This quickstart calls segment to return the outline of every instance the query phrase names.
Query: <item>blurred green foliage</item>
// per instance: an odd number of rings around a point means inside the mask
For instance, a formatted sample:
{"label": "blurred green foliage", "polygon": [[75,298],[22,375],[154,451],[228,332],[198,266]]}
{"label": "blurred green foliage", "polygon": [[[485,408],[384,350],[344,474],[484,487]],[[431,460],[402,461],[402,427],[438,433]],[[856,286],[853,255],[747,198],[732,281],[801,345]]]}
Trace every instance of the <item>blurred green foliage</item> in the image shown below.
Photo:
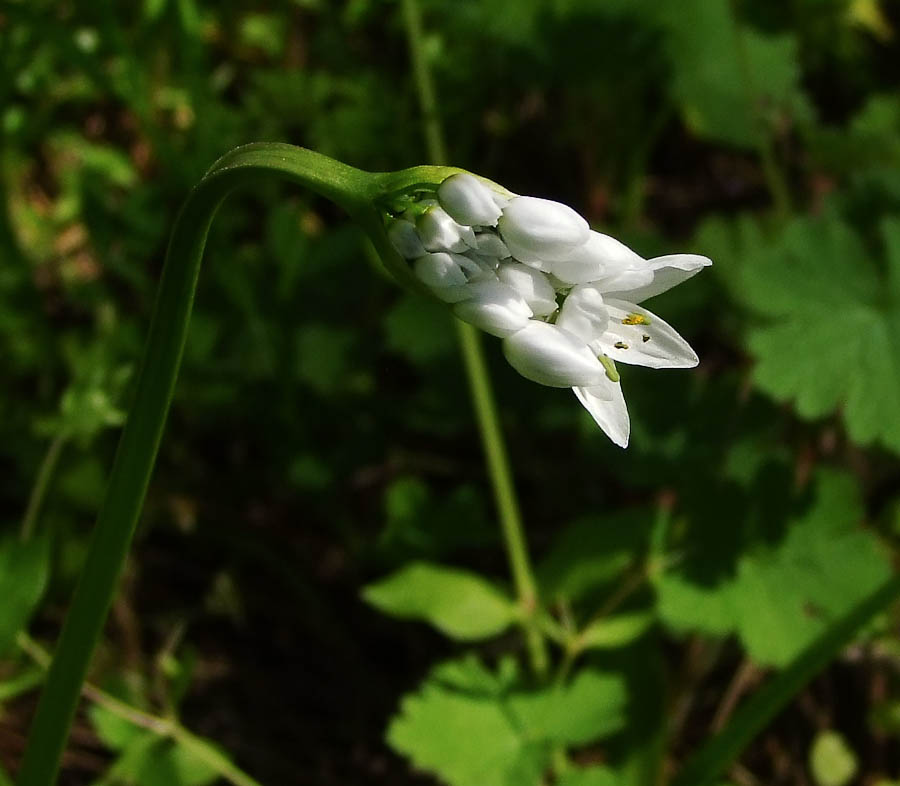
{"label": "blurred green foliage", "polygon": [[[140,535],[91,678],[111,695],[213,741],[141,727],[88,697],[66,762],[65,784],[207,784],[225,774],[232,758],[264,783],[533,785],[551,768],[558,786],[644,786],[654,750],[667,749],[667,772],[730,714],[764,669],[780,667],[892,571],[900,537],[900,19],[896,4],[874,0],[421,0],[452,161],[522,192],[564,200],[646,256],[680,250],[710,255],[716,266],[653,304],[698,348],[697,372],[622,371],[635,431],[631,449],[611,447],[570,395],[521,381],[488,346],[550,625],[583,632],[582,646],[559,690],[532,681],[508,627],[515,614],[451,319],[440,306],[400,293],[376,271],[364,237],[327,203],[274,185],[226,202],[211,236],[182,373]],[[370,170],[394,169],[425,162],[424,144],[399,10],[390,0],[276,0],[272,2],[9,0],[0,7],[0,584],[0,781],[16,768],[40,676],[17,631],[52,641],[77,576],[129,397],[172,219],[189,189],[217,157],[239,143],[273,139],[304,145]],[[900,779],[897,616],[885,613],[743,758],[734,783],[859,784]],[[442,640],[426,625],[392,621],[358,600],[365,598],[387,615],[424,620],[465,645]]]}

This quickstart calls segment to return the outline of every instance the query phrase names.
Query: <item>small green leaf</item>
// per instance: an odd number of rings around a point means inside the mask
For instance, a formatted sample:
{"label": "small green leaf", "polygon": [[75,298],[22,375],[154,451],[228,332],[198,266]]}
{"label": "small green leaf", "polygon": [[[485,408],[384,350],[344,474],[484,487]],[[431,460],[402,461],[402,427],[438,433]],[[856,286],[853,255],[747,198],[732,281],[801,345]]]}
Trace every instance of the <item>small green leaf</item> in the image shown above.
{"label": "small green leaf", "polygon": [[449,637],[461,640],[475,640],[498,635],[517,619],[516,604],[496,587],[477,575],[462,570],[421,562],[406,566],[390,576],[364,588],[363,599],[388,615],[426,621]]}
{"label": "small green leaf", "polygon": [[810,750],[810,767],[817,786],[846,786],[854,777],[858,769],[857,758],[842,735],[833,731],[824,731],[817,735]]}
{"label": "small green leaf", "polygon": [[580,640],[583,647],[590,649],[610,649],[624,646],[631,643],[645,633],[655,623],[655,615],[650,612],[642,611],[625,613],[595,621],[581,633]]}
{"label": "small green leaf", "polygon": [[611,769],[601,766],[569,770],[558,779],[557,786],[621,786],[621,782],[617,775]]}
{"label": "small green leaf", "polygon": [[23,542],[9,535],[0,541],[0,632],[0,655],[13,645],[16,634],[25,627],[46,586],[48,575],[49,561],[48,540],[42,537]]}

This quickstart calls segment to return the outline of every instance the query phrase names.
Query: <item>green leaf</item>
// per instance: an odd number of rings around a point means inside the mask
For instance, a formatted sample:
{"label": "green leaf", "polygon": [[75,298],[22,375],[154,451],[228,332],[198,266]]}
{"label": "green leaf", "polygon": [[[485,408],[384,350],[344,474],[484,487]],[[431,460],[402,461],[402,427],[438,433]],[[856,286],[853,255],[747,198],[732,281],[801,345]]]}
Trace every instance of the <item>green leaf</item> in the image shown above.
{"label": "green leaf", "polygon": [[810,420],[841,410],[849,436],[861,445],[877,441],[900,453],[900,282],[892,272],[900,269],[900,220],[886,221],[883,230],[888,257],[886,267],[893,274],[886,280],[878,273],[857,235],[833,216],[826,219],[796,219],[771,246],[749,249],[742,262],[740,298],[765,320],[749,334],[749,348],[758,361],[753,373],[757,386],[779,401],[793,401],[798,414]]}
{"label": "green leaf", "polygon": [[513,600],[480,576],[461,570],[417,561],[406,566],[390,576],[364,588],[363,599],[385,613],[402,618],[427,621],[447,636],[461,640],[476,640],[500,634],[517,619],[517,609]]}
{"label": "green leaf", "polygon": [[584,629],[579,637],[583,647],[589,649],[608,649],[620,647],[630,644],[645,633],[654,623],[656,618],[654,613],[643,611],[625,613],[597,620]]}
{"label": "green leaf", "polygon": [[823,731],[817,735],[810,750],[809,761],[811,770],[817,786],[846,786],[854,777],[858,770],[858,760],[842,735],[833,731]]}
{"label": "green leaf", "polygon": [[579,672],[566,686],[539,691],[511,695],[508,702],[509,709],[528,727],[531,736],[566,745],[584,745],[600,737],[607,736],[623,728],[625,724],[624,712],[626,701],[625,685],[621,676],[606,674],[590,669]]}
{"label": "green leaf", "polygon": [[627,13],[637,14],[642,22],[654,20],[663,33],[662,44],[669,61],[672,75],[671,92],[688,125],[695,134],[744,148],[755,148],[760,137],[786,115],[805,118],[811,115],[810,105],[800,88],[801,76],[797,41],[794,35],[765,35],[736,22],[730,0],[687,0],[679,3],[637,2],[631,0],[621,8]]}
{"label": "green leaf", "polygon": [[390,722],[387,740],[394,749],[410,758],[416,767],[433,773],[452,786],[538,786],[557,745],[582,745],[622,729],[627,695],[621,677],[588,670],[578,673],[566,687],[523,690],[510,660],[495,676],[473,656],[437,667],[417,692],[403,698],[400,714]]}
{"label": "green leaf", "polygon": [[[752,532],[749,518],[743,525],[750,532],[741,534],[739,518],[730,523],[736,535],[747,534],[749,539],[739,550],[734,565],[729,565],[725,556],[708,548],[658,577],[659,613],[664,622],[676,630],[699,630],[715,635],[738,634],[748,654],[759,664],[785,665],[826,628],[890,576],[889,562],[875,537],[857,527],[864,517],[857,483],[849,475],[823,470],[816,475],[814,502],[798,515],[790,516],[787,511],[779,513],[772,508],[773,489],[761,484],[749,494],[766,502],[759,515],[772,530],[768,532]],[[719,572],[709,573],[708,564],[721,561]],[[741,499],[733,499],[735,510],[745,504]]]}
{"label": "green leaf", "polygon": [[605,767],[598,766],[593,767],[569,770],[558,779],[557,786],[620,786],[621,782],[617,775],[611,770]]}
{"label": "green leaf", "polygon": [[42,595],[48,581],[49,561],[48,539],[41,537],[22,542],[11,536],[0,539],[0,607],[0,654],[6,652],[14,643],[16,634],[27,625],[31,615]]}

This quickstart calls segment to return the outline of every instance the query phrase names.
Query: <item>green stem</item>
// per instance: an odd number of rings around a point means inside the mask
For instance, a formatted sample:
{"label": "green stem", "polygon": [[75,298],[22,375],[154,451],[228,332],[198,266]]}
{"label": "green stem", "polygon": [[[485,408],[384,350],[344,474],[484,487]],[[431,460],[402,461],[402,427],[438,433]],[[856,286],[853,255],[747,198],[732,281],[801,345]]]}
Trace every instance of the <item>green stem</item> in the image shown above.
{"label": "green stem", "polygon": [[[538,589],[528,553],[521,516],[496,404],[479,332],[469,324],[457,321],[458,336],[486,458],[508,559],[518,599],[523,611],[524,629],[532,667],[536,674],[543,677],[549,668],[546,644],[538,619],[540,611]],[[427,153],[434,164],[446,165],[447,151],[437,104],[436,92],[424,51],[422,22],[417,0],[403,0],[402,6],[413,72],[422,114]]]}
{"label": "green stem", "polygon": [[20,537],[23,541],[30,539],[34,533],[39,514],[64,447],[68,440],[68,435],[64,432],[59,432],[50,443],[41,464],[33,486],[21,524]]}
{"label": "green stem", "polygon": [[190,194],[174,225],[132,408],[120,442],[83,571],[71,603],[33,723],[18,781],[19,786],[51,786],[55,781],[61,755],[94,647],[101,633],[130,544],[158,450],[185,343],[198,275],[209,227],[221,203],[233,189],[262,178],[276,177],[304,186],[342,206],[367,232],[386,265],[400,282],[419,290],[423,289],[388,241],[376,206],[388,194],[418,182],[439,182],[454,170],[421,166],[395,173],[375,174],[364,172],[308,150],[282,144],[255,144],[236,149],[219,160]]}
{"label": "green stem", "polygon": [[764,176],[778,216],[781,220],[785,220],[791,215],[792,203],[788,183],[777,162],[769,129],[758,111],[753,81],[754,77],[734,0],[728,4],[734,40],[735,53],[742,80],[749,115],[753,124],[756,141]]}
{"label": "green stem", "polygon": [[[85,682],[80,690],[84,697],[120,718],[137,727],[142,728],[164,738],[168,738],[192,752],[196,759],[201,760],[222,778],[235,786],[261,786],[261,784],[234,764],[224,755],[202,738],[195,735],[173,718],[154,715],[124,702],[89,682]],[[51,657],[38,643],[23,632],[17,635],[17,645],[26,654],[42,669],[46,671],[51,662]]]}

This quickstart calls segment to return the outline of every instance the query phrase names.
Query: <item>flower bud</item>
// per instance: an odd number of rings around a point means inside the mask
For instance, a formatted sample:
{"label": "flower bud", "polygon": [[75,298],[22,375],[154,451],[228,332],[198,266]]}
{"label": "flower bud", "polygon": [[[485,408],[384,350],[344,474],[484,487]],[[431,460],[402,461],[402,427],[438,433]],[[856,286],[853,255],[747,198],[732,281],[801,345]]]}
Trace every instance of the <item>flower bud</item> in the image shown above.
{"label": "flower bud", "polygon": [[572,209],[558,202],[531,197],[516,197],[511,200],[498,221],[498,227],[504,242],[517,260],[531,264],[564,259],[576,248],[586,242],[590,232],[587,222]]}
{"label": "flower bud", "polygon": [[461,253],[476,246],[475,234],[471,227],[463,226],[454,221],[442,208],[436,206],[429,209],[417,218],[416,227],[426,250],[432,252],[447,251]]}
{"label": "flower bud", "polygon": [[456,304],[453,309],[454,313],[458,318],[475,326],[493,335],[504,338],[524,328],[529,322],[532,312],[525,300],[510,286],[494,281],[484,281],[470,283],[466,289],[470,297]]}
{"label": "flower bud", "polygon": [[511,253],[499,236],[493,232],[484,232],[476,234],[477,253],[486,256],[493,257],[498,260],[507,259],[511,257]]}
{"label": "flower bud", "polygon": [[602,336],[606,330],[609,323],[609,316],[600,291],[595,285],[583,284],[572,289],[564,301],[556,322],[557,326],[572,333],[590,345]]}
{"label": "flower bud", "polygon": [[546,263],[545,268],[562,281],[573,284],[592,282],[626,269],[646,267],[645,260],[619,241],[607,235],[591,230],[587,241],[575,249],[563,259]]}
{"label": "flower bud", "polygon": [[502,212],[493,199],[491,189],[474,176],[466,172],[450,176],[442,182],[437,191],[438,199],[442,208],[459,224],[470,226],[495,226]]}
{"label": "flower bud", "polygon": [[413,267],[416,276],[432,290],[438,290],[465,285],[468,279],[457,259],[457,255],[444,252],[426,254],[416,260]]}
{"label": "flower bud", "polygon": [[580,339],[568,331],[557,326],[531,319],[526,326],[504,340],[503,347],[504,354],[510,364],[523,376],[540,384],[557,387],[591,386],[599,383],[605,378],[605,370],[591,349]]}
{"label": "flower bud", "polygon": [[403,219],[399,219],[392,222],[387,229],[388,238],[397,252],[406,259],[415,259],[427,253],[413,223]]}
{"label": "flower bud", "polygon": [[557,310],[556,294],[554,289],[545,275],[539,271],[520,263],[510,262],[501,264],[497,272],[499,280],[515,289],[526,302],[536,316],[545,316],[553,313]]}

